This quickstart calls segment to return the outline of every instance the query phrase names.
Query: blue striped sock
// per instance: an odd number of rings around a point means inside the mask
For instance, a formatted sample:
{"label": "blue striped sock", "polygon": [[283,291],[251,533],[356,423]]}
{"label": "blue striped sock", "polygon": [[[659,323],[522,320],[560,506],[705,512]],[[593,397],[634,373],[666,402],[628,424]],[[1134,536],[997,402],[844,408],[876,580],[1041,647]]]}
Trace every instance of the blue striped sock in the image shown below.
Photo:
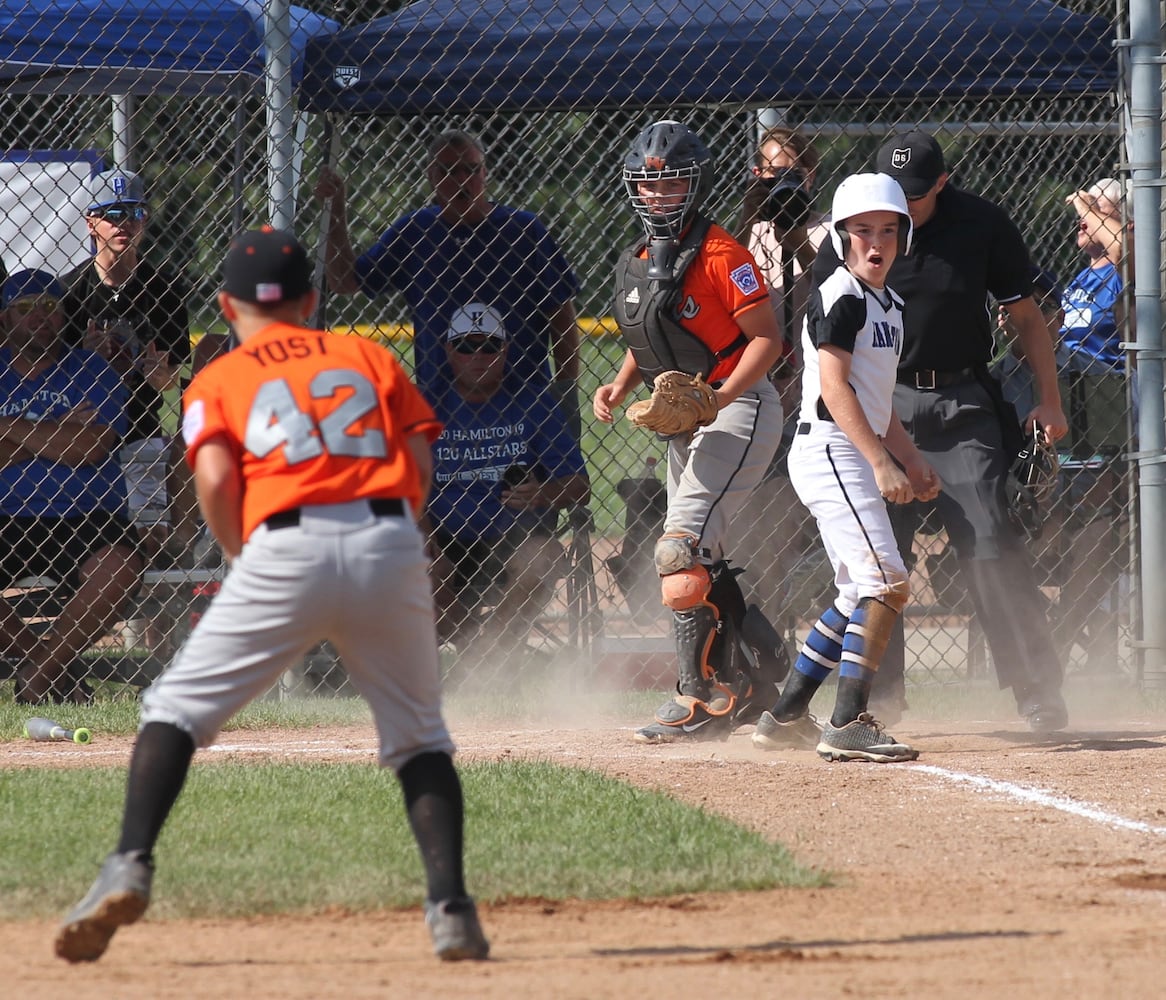
{"label": "blue striped sock", "polygon": [[822,615],[811,630],[794,665],[794,669],[819,683],[826,679],[842,658],[844,635],[848,626],[848,619],[833,604]]}

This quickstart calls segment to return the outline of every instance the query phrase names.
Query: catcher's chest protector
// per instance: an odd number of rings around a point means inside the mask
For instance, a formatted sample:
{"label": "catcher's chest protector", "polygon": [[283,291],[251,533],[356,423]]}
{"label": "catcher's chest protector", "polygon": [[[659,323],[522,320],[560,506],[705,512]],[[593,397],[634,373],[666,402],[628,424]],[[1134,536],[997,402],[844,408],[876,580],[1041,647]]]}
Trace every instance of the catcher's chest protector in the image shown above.
{"label": "catcher's chest protector", "polygon": [[708,220],[698,219],[681,242],[675,258],[670,279],[648,279],[649,260],[638,257],[644,243],[638,242],[624,251],[617,264],[615,298],[613,313],[646,385],[652,389],[656,376],[664,371],[675,370],[707,378],[720,358],[696,336],[681,325],[675,314],[675,307],[686,271],[699,252],[709,228]]}

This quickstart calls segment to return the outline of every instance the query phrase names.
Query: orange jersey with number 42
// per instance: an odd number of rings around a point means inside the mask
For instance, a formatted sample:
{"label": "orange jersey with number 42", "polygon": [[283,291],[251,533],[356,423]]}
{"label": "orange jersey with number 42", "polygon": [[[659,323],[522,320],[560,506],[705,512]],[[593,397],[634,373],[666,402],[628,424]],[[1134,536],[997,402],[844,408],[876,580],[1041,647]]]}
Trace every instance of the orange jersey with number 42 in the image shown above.
{"label": "orange jersey with number 42", "polygon": [[420,481],[415,462],[405,443],[408,437],[419,432],[433,442],[443,429],[432,409],[389,351],[360,337],[339,336],[275,322],[232,352],[212,362],[196,376],[184,395],[183,433],[187,461],[192,468],[200,445],[221,435],[237,457],[243,482],[243,539],[273,513],[305,505],[341,503],[364,498],[393,497],[405,499],[415,510],[420,501]]}

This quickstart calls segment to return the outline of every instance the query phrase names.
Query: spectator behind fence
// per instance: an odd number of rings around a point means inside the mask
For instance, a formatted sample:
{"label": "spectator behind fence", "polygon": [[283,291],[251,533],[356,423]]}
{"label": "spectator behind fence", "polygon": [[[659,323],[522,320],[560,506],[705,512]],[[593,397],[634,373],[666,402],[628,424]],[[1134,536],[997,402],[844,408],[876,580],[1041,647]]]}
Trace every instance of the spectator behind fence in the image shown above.
{"label": "spectator behind fence", "polygon": [[[770,619],[791,631],[798,617],[817,613],[819,583],[829,583],[829,566],[825,559],[815,562],[811,555],[821,546],[810,515],[797,498],[789,481],[787,459],[797,422],[801,363],[800,331],[808,300],[812,261],[828,230],[828,216],[812,209],[812,198],[819,162],[818,152],[810,139],[792,128],[780,125],[767,130],[759,140],[752,167],[747,175],[738,238],[753,254],[764,277],[786,348],[769,376],[781,395],[785,420],[782,442],[762,486],[750,496],[733,526],[742,538],[734,547],[751,555],[751,573],[742,581]],[[814,565],[821,566],[824,573],[807,572]]]}
{"label": "spectator behind fence", "polygon": [[[435,446],[434,488],[427,511],[433,560],[432,573],[442,638],[460,644],[474,640],[479,623],[482,629],[477,645],[483,655],[502,657],[520,651],[533,622],[544,609],[566,568],[563,547],[554,534],[554,511],[588,501],[590,488],[583,457],[554,399],[544,387],[526,382],[510,365],[510,352],[514,350],[504,317],[486,304],[472,303],[454,312],[443,346],[453,379],[434,396],[435,411],[446,427]],[[483,602],[496,605],[480,624],[476,613]]]}
{"label": "spectator behind fence", "polygon": [[454,313],[471,303],[485,303],[507,318],[513,374],[526,381],[550,382],[578,439],[579,339],[574,301],[579,283],[563,252],[535,214],[488,200],[486,156],[479,138],[467,132],[452,129],[441,133],[429,147],[426,174],[433,202],[396,220],[371,248],[357,256],[349,237],[345,179],[327,167],[317,180],[316,195],[331,206],[326,242],[326,277],[330,291],[343,295],[361,291],[371,297],[395,290],[403,294],[409,307],[414,330],[415,378],[427,395],[447,384],[452,376],[442,344]]}
{"label": "spectator behind fence", "polygon": [[810,268],[819,246],[828,234],[828,216],[812,209],[812,198],[819,160],[818,152],[810,139],[792,128],[776,125],[759,139],[752,168],[746,178],[741,220],[738,227],[738,239],[747,245],[765,277],[784,338],[796,351],[800,346],[800,331],[808,297]]}
{"label": "spectator behind fence", "polygon": [[61,341],[63,288],[53,275],[29,269],[11,275],[2,285],[6,342],[0,353],[0,573],[5,589],[27,576],[50,577],[64,585],[67,598],[59,615],[40,639],[20,620],[8,602],[1,602],[0,655],[18,661],[15,697],[18,702],[88,701],[92,693],[76,668],[78,655],[113,625],[124,602],[136,591],[142,569],[135,533],[125,518],[125,491],[115,449],[126,428],[126,392],[115,370],[87,350],[67,346]]}
{"label": "spectator behind fence", "polygon": [[[1052,344],[1032,294],[1031,264],[1022,236],[1002,208],[952,185],[939,143],[923,131],[894,135],[877,150],[877,169],[894,177],[904,189],[914,228],[913,246],[893,264],[887,283],[904,299],[904,337],[893,406],[910,437],[944,484],[934,507],[958,555],[961,571],[986,638],[1001,687],[1012,687],[1019,713],[1035,732],[1065,729],[1067,712],[1061,692],[1063,673],[1022,535],[1009,515],[1005,487],[1007,474],[1023,442],[1021,422],[988,369],[994,350],[994,332],[987,309],[989,293],[1007,310],[1036,381],[1038,404],[1022,418],[1025,427],[1037,426],[1056,442],[1068,430],[1060,403]],[[871,708],[888,724],[905,706],[905,639],[900,617],[872,690]],[[906,559],[922,515],[917,504],[894,507],[891,513],[901,551]],[[838,265],[833,248],[824,243],[814,265],[815,280],[824,280]]]}
{"label": "spectator behind fence", "polygon": [[114,169],[91,178],[85,222],[94,246],[94,257],[63,275],[66,344],[88,348],[109,362],[122,378],[128,391],[128,429],[119,445],[130,517],[138,528],[148,562],[157,562],[165,547],[171,557],[177,557],[197,532],[193,508],[196,503],[181,465],[181,449],[164,431],[165,392],[178,388],[182,368],[189,363],[191,354],[186,290],[174,272],[155,268],[140,256],[150,212],[141,176]]}
{"label": "spectator behind fence", "polygon": [[1076,191],[1065,200],[1077,214],[1076,243],[1089,260],[1066,286],[1063,301],[1065,316],[1061,337],[1064,370],[1068,386],[1068,404],[1071,450],[1076,457],[1085,458],[1100,451],[1113,455],[1126,449],[1131,437],[1128,413],[1125,354],[1121,344],[1127,338],[1126,321],[1128,309],[1122,270],[1128,270],[1128,234],[1122,218],[1124,199],[1120,182],[1106,177],[1085,190]]}

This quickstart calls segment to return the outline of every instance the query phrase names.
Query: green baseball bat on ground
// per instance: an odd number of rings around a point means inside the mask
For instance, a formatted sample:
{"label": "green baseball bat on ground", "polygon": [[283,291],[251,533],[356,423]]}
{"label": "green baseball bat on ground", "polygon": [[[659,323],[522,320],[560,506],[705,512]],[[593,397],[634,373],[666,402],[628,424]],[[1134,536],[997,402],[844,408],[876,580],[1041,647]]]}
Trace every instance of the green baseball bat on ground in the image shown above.
{"label": "green baseball bat on ground", "polygon": [[81,745],[88,744],[91,740],[91,733],[87,728],[67,729],[50,719],[37,717],[29,719],[26,723],[24,729],[24,737],[38,741],[70,741]]}

